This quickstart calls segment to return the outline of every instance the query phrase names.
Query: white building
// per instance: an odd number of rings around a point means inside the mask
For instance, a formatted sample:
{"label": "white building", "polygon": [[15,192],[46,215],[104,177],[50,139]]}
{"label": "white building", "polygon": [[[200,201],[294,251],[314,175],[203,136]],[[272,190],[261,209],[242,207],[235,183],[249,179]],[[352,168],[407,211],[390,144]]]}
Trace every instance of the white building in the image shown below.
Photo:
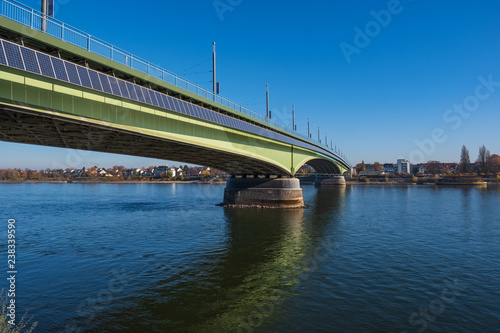
{"label": "white building", "polygon": [[398,159],[397,162],[397,171],[399,172],[406,173],[410,173],[411,169],[410,168],[410,162],[406,160],[402,159]]}

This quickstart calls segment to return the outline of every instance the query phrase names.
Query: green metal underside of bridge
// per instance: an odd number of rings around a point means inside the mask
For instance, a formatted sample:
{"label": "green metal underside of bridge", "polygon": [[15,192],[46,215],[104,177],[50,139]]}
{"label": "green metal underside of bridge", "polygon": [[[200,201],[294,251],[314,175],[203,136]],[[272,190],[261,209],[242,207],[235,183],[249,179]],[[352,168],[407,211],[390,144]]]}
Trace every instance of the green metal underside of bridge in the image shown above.
{"label": "green metal underside of bridge", "polygon": [[348,169],[337,161],[317,152],[288,144],[167,110],[136,102],[27,72],[0,65],[0,140],[12,142],[149,157],[203,165],[217,168],[233,174],[274,174],[292,177],[303,164],[312,165],[318,172],[343,173]]}

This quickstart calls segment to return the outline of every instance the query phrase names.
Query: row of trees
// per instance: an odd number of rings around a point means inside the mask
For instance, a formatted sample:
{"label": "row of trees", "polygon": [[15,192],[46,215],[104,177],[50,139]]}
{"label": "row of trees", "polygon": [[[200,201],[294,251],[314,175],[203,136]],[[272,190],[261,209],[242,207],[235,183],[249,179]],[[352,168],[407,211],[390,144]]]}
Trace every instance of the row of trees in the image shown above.
{"label": "row of trees", "polygon": [[[475,162],[475,168],[478,173],[487,174],[496,173],[500,172],[500,156],[496,154],[490,154],[490,150],[489,152],[484,145],[479,148],[479,153],[477,158]],[[473,166],[470,160],[469,152],[465,145],[462,146],[459,168],[460,173],[470,173],[474,171]]]}
{"label": "row of trees", "polygon": [[[364,171],[366,170],[366,166],[363,159],[362,163],[356,165],[357,172]],[[374,162],[373,165],[373,170],[375,171],[379,171],[383,169],[383,165],[382,164],[378,162]]]}

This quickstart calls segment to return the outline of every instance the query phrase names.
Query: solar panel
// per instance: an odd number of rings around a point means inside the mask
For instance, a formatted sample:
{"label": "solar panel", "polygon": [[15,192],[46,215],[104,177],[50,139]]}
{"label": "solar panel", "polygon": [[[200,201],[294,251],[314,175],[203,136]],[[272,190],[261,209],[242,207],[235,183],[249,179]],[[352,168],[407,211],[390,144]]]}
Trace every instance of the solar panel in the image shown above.
{"label": "solar panel", "polygon": [[8,65],[11,67],[17,68],[23,70],[25,70],[20,50],[20,48],[18,45],[3,41],[5,51]]}
{"label": "solar panel", "polygon": [[210,112],[209,110],[204,108],[200,108],[198,107],[193,109],[193,115],[202,119],[207,119],[208,117],[208,112]]}
{"label": "solar panel", "polygon": [[7,65],[7,63],[4,50],[3,45],[0,40],[0,64],[5,65]]}
{"label": "solar panel", "polygon": [[79,77],[81,81],[81,85],[82,85],[85,87],[92,89],[92,85],[90,81],[90,77],[88,73],[88,69],[85,67],[80,66],[76,66]]}
{"label": "solar panel", "polygon": [[228,126],[227,125],[227,119],[225,118],[228,118],[224,115],[221,115],[221,119],[220,124]]}
{"label": "solar panel", "polygon": [[[194,108],[191,110],[191,114],[195,117],[203,119],[205,119],[205,118],[207,115],[208,110],[203,108]],[[189,108],[189,104],[186,104],[186,107]]]}
{"label": "solar panel", "polygon": [[193,110],[189,110],[187,103],[181,100],[179,100],[180,108],[187,114],[194,115],[194,111]]}
{"label": "solar panel", "polygon": [[181,104],[179,100],[175,98],[172,98],[174,106],[174,110],[181,113],[186,114],[186,112],[181,106]]}
{"label": "solar panel", "polygon": [[142,87],[141,87],[143,95],[144,95],[145,102],[152,105],[153,103],[151,97],[149,93],[149,89]]}
{"label": "solar panel", "polygon": [[126,82],[122,80],[118,79],[118,84],[121,92],[121,96],[130,99],[130,96],[127,87]]}
{"label": "solar panel", "polygon": [[207,114],[207,118],[209,119],[206,119],[212,122],[216,122],[215,117],[215,112],[211,111],[210,110]]}
{"label": "solar panel", "polygon": [[36,57],[35,51],[22,47],[21,46],[21,50],[24,61],[25,66],[27,71],[34,72],[32,73],[40,74],[40,68],[38,64],[38,61]]}
{"label": "solar panel", "polygon": [[165,105],[165,108],[171,110],[173,110],[171,105],[170,104],[170,97],[164,94],[161,95],[163,101]]}
{"label": "solar panel", "polygon": [[164,108],[165,108],[164,102],[162,98],[160,93],[155,91],[154,90],[154,95],[155,95],[158,102],[158,106]]}
{"label": "solar panel", "polygon": [[137,94],[137,99],[135,99],[141,102],[145,102],[145,100],[140,86],[133,84],[133,86],[135,90],[136,96]]}
{"label": "solar panel", "polygon": [[103,73],[98,73],[102,86],[103,89],[102,90],[107,93],[112,94],[112,92],[110,84],[108,80],[108,75],[102,74]]}
{"label": "solar panel", "polygon": [[128,89],[129,95],[130,97],[128,98],[138,101],[137,93],[136,93],[134,85],[129,82],[124,81]]}
{"label": "solar panel", "polygon": [[51,57],[51,59],[53,66],[54,70],[56,74],[57,79],[64,81],[69,82],[65,68],[62,60],[54,57]]}
{"label": "solar panel", "polygon": [[194,111],[193,110],[189,108],[189,103],[187,103],[184,101],[179,101],[180,105],[180,106],[186,113],[186,114],[190,115],[194,115]]}
{"label": "solar panel", "polygon": [[120,88],[118,82],[118,80],[114,77],[110,76],[108,77],[112,92],[114,95],[121,96]]}
{"label": "solar panel", "polygon": [[67,73],[69,78],[69,81],[74,84],[81,85],[80,79],[76,68],[76,65],[73,64],[68,62],[65,62],[66,70]]}
{"label": "solar panel", "polygon": [[179,109],[179,107],[176,99],[169,96],[168,98],[170,105],[171,108],[170,109],[174,111],[180,112]]}
{"label": "solar panel", "polygon": [[93,89],[97,90],[102,91],[102,86],[100,82],[98,74],[96,71],[89,69],[88,71],[93,88]]}
{"label": "solar panel", "polygon": [[220,123],[220,117],[219,113],[215,112],[213,114],[214,118],[214,122],[216,123]]}
{"label": "solar panel", "polygon": [[48,55],[38,52],[37,51],[37,56],[39,64],[41,69],[42,75],[44,75],[50,77],[55,78],[55,75],[52,64]]}
{"label": "solar panel", "polygon": [[154,91],[151,89],[147,89],[147,91],[151,100],[151,104],[157,106],[159,106],[159,104],[157,100],[155,95],[155,91]]}

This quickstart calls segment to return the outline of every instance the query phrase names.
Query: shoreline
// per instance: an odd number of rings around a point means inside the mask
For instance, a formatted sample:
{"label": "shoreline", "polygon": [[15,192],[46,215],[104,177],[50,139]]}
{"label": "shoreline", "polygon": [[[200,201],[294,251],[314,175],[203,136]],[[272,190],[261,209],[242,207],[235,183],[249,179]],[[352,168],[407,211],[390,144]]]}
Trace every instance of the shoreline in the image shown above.
{"label": "shoreline", "polygon": [[227,182],[205,182],[197,180],[179,181],[119,181],[115,180],[103,181],[73,181],[51,180],[30,180],[18,181],[4,180],[0,180],[0,184],[90,184],[94,185],[97,184],[202,184],[215,185],[224,184]]}
{"label": "shoreline", "polygon": [[[0,180],[0,184],[89,184],[93,185],[98,184],[172,184],[192,184],[215,185],[225,185],[227,181],[219,182],[205,182],[198,180],[176,181],[111,181],[113,180],[105,181],[73,181],[51,180],[28,180],[22,181]],[[459,184],[439,185],[433,182],[416,183],[404,182],[370,182],[346,181],[346,186],[354,186],[358,185],[365,186],[376,185],[378,186],[382,185],[387,186],[387,185],[394,186],[438,186],[442,187],[451,186],[471,186],[500,185],[500,182],[494,181],[487,181],[486,184],[465,184],[463,185]],[[306,182],[301,184],[301,186],[314,186],[314,183]]]}

